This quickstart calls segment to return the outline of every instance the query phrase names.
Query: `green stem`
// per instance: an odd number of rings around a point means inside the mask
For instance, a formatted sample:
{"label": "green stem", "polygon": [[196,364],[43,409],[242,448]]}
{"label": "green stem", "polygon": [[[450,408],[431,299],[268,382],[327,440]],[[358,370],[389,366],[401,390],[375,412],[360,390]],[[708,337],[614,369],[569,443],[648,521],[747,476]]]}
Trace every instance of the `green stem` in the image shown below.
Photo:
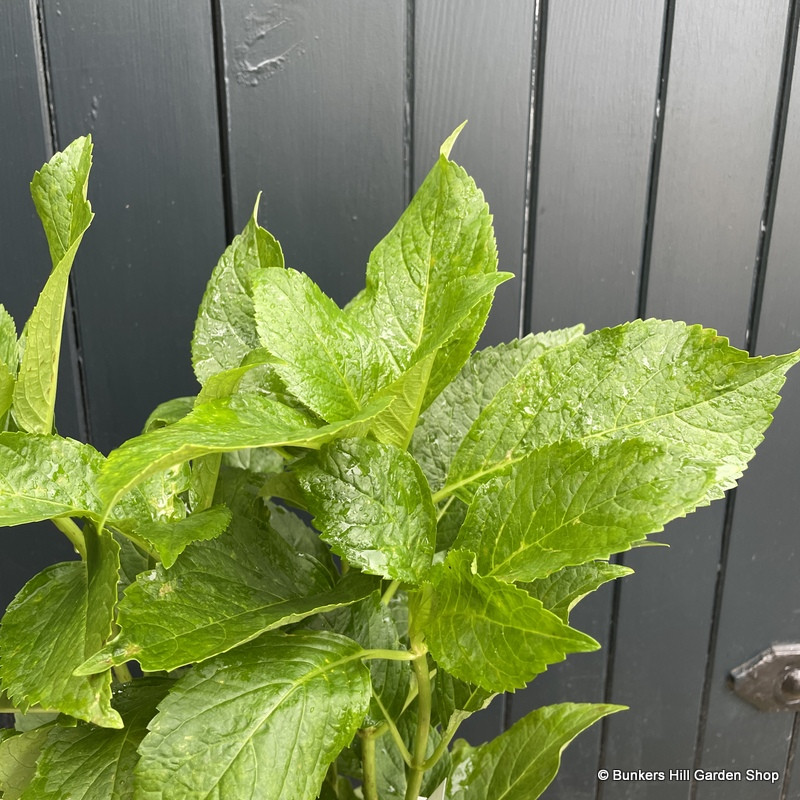
{"label": "green stem", "polygon": [[399,579],[391,582],[389,586],[383,594],[381,599],[381,603],[387,606],[401,585]]}
{"label": "green stem", "polygon": [[438,491],[432,494],[432,500],[435,505],[443,500],[452,496],[452,489],[450,486],[446,486]]}
{"label": "green stem", "polygon": [[392,737],[406,764],[411,767],[412,757],[403,741],[395,722],[386,709],[377,693],[373,693],[373,697],[376,701],[385,719],[385,723]]}
{"label": "green stem", "polygon": [[424,770],[428,772],[439,760],[443,756],[456,733],[460,725],[466,718],[470,716],[470,713],[465,711],[455,711],[452,716],[447,728],[442,735],[442,739],[432,754],[427,760],[424,765]]}
{"label": "green stem", "polygon": [[44,708],[37,706],[30,707],[24,711],[17,707],[9,704],[0,703],[0,714],[58,714],[58,710]]}
{"label": "green stem", "polygon": [[87,555],[85,539],[82,531],[71,517],[62,517],[60,518],[54,518],[52,521],[61,532],[65,534],[76,550],[85,562]]}
{"label": "green stem", "polygon": [[414,661],[418,656],[413,652],[402,650],[378,649],[370,649],[362,652],[359,657],[366,660],[371,660],[380,659],[398,661]]}
{"label": "green stem", "polygon": [[440,521],[452,503],[455,498],[455,495],[450,495],[447,499],[443,506],[439,510],[437,514],[437,523]]}
{"label": "green stem", "polygon": [[404,800],[418,800],[425,769],[425,756],[429,737],[432,703],[430,678],[427,661],[427,649],[420,641],[412,642],[413,648],[417,655],[412,664],[416,676],[418,689],[417,716],[417,722],[412,759],[412,763],[408,771],[406,796]]}
{"label": "green stem", "polygon": [[362,747],[363,783],[362,785],[364,800],[379,800],[377,789],[376,756],[376,740],[374,734],[374,729],[368,728],[361,731]]}
{"label": "green stem", "polygon": [[133,678],[126,664],[123,663],[112,667],[116,679],[121,683],[129,683],[133,681]]}

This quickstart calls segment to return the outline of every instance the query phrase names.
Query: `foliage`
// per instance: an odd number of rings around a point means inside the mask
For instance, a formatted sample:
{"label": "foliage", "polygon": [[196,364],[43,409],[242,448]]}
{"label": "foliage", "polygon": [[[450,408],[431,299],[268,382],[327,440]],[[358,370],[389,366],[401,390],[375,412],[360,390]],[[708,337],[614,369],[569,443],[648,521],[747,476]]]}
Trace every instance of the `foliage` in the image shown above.
{"label": "foliage", "polygon": [[[252,218],[220,258],[199,309],[191,356],[201,390],[158,406],[138,436],[108,455],[55,433],[54,413],[61,332],[70,268],[93,213],[87,199],[92,140],[79,138],[35,174],[31,191],[50,246],[54,268],[22,335],[0,305],[0,524],[11,526],[50,518],[74,545],[80,559],[47,567],[19,592],[0,625],[0,678],[5,706],[42,713],[42,725],[4,733],[0,741],[0,790],[5,798],[177,800],[202,797],[331,800],[443,796],[461,800],[532,800],[555,776],[563,748],[581,731],[620,706],[567,703],[535,710],[488,745],[451,744],[460,723],[498,693],[523,687],[551,664],[599,645],[569,625],[569,613],[580,598],[631,570],[608,560],[736,485],[770,421],[786,371],[800,354],[751,358],[713,331],[672,321],[642,320],[586,334],[578,327],[535,335],[473,353],[500,282],[489,206],[469,176],[448,158],[456,130],[403,216],[370,255],[364,291],[341,309],[308,277],[285,266],[279,243]],[[131,661],[148,674],[132,679]]]}

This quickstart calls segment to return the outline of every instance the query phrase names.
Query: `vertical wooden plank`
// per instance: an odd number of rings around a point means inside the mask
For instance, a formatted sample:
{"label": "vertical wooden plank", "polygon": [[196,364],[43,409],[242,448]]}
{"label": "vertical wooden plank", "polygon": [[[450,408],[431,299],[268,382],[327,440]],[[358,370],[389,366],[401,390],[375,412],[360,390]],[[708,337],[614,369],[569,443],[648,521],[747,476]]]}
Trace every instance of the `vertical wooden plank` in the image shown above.
{"label": "vertical wooden plank", "polygon": [[647,313],[660,317],[676,316],[717,329],[739,346],[743,346],[778,86],[787,3],[774,0],[695,0],[676,4],[672,54],[647,303]]}
{"label": "vertical wooden plank", "polygon": [[663,0],[617,0],[598,4],[570,0],[549,5],[542,115],[542,131],[535,224],[531,320],[535,330],[586,322],[588,329],[618,324],[636,316],[639,270],[648,186],[648,174],[658,76]]}
{"label": "vertical wooden plank", "polygon": [[222,0],[229,111],[230,172],[235,226],[240,230],[251,213],[258,191],[263,190],[259,219],[280,240],[289,266],[307,272],[342,305],[363,287],[366,261],[372,248],[396,221],[403,207],[404,3],[357,0],[323,3],[295,0],[280,3]]}
{"label": "vertical wooden plank", "polygon": [[[601,650],[591,653],[570,655],[565,662],[551,666],[526,689],[512,696],[510,722],[514,722],[536,708],[561,702],[604,702],[608,649],[608,633],[612,602],[612,587],[608,584],[580,603],[570,617],[570,625],[593,636],[602,646]],[[597,724],[576,738],[564,752],[559,773],[548,790],[549,797],[555,800],[591,800],[595,798],[601,741],[601,727]]]}
{"label": "vertical wooden plank", "polygon": [[[604,742],[604,765],[606,769],[663,771],[692,769],[701,702],[725,502],[718,501],[713,507],[698,510],[692,517],[670,523],[664,533],[650,538],[668,543],[671,549],[648,548],[625,555],[624,562],[636,572],[621,582],[616,627],[611,700],[631,707],[617,720],[609,719]],[[689,797],[690,783],[681,776],[679,780],[646,783],[647,798],[657,800]],[[639,798],[645,785],[635,781],[607,782],[603,787],[601,798]]]}
{"label": "vertical wooden plank", "polygon": [[[745,342],[753,269],[758,242],[780,70],[786,14],[785,3],[689,0],[676,4],[660,166],[647,299],[647,314],[688,320],[716,327],[740,346]],[[636,550],[624,559],[638,574],[621,585],[616,638],[612,699],[633,707],[622,719],[609,720],[605,745],[605,768],[657,770],[692,769],[720,557],[726,504],[720,502],[670,526],[662,538],[672,546],[669,554]],[[691,781],[647,783],[648,799],[689,797]],[[642,783],[611,783],[603,786],[602,798],[641,797]],[[734,797],[730,784],[701,784],[699,797]],[[729,762],[712,760],[702,764],[710,769],[729,768]],[[752,786],[741,786],[742,797],[754,797]],[[749,735],[742,747],[752,746]]]}
{"label": "vertical wooden plank", "polygon": [[[589,329],[619,323],[636,316],[638,276],[646,208],[651,139],[657,90],[663,2],[627,0],[598,4],[569,1],[548,5],[543,95],[541,99],[542,128],[538,180],[538,197],[533,233],[534,254],[531,316],[533,329],[560,327],[584,321]],[[602,701],[604,696],[612,587],[605,587],[576,608],[572,624],[598,638],[604,649],[598,653],[571,657],[538,678],[526,692],[514,695],[510,714],[513,722],[535,707],[561,701]],[[602,729],[597,725],[577,739],[565,752],[562,770],[549,791],[553,798],[594,799]]]}
{"label": "vertical wooden plank", "polygon": [[188,351],[194,317],[207,278],[225,244],[210,9],[207,3],[150,0],[134,3],[99,3],[94,0],[44,0],[58,135],[63,144],[86,132],[94,133],[95,161],[89,192],[97,215],[83,243],[76,276],[94,443],[104,452],[139,431],[150,409],[168,397],[196,393]]}
{"label": "vertical wooden plank", "polygon": [[[794,714],[760,712],[738,699],[727,688],[724,681],[728,671],[776,641],[800,641],[800,546],[797,535],[798,451],[800,447],[800,373],[790,372],[773,423],[737,493],[719,627],[701,767],[719,764],[735,769],[785,770]],[[769,250],[757,342],[758,353],[784,352],[800,347],[800,275],[797,264],[800,241],[796,218],[800,200],[800,90],[795,72]],[[780,787],[744,782],[729,786],[728,798],[780,797]],[[713,797],[710,787],[700,787],[698,798]],[[797,776],[791,776],[793,789],[789,796],[798,796]]]}
{"label": "vertical wooden plank", "polygon": [[[0,285],[2,289],[0,300],[14,318],[19,332],[28,317],[49,274],[50,260],[45,238],[30,197],[29,184],[33,173],[48,157],[48,136],[39,85],[40,70],[35,16],[32,6],[25,2],[0,3],[0,109],[0,201]],[[0,564],[0,611],[2,611],[25,582],[47,564],[73,557],[72,548],[50,523],[9,528],[0,531],[0,544],[3,554]],[[66,435],[76,436],[79,430],[70,353],[65,339],[60,372],[57,417],[58,429]]]}
{"label": "vertical wooden plank", "polygon": [[453,151],[453,159],[465,166],[485,195],[493,214],[500,269],[513,272],[518,277],[499,287],[481,345],[490,345],[518,336],[524,232],[531,86],[531,56],[534,4],[525,0],[507,0],[499,14],[495,7],[479,0],[416,0],[415,13],[414,116],[413,122],[414,186],[419,185],[436,159],[441,142],[465,119],[469,121]]}

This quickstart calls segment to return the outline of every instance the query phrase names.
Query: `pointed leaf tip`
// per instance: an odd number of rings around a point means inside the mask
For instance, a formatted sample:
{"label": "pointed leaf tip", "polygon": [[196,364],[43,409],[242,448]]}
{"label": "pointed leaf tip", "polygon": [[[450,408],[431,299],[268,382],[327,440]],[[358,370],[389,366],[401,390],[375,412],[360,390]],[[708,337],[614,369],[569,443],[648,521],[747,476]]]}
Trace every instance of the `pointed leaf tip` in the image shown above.
{"label": "pointed leaf tip", "polygon": [[440,155],[449,159],[451,150],[460,133],[467,123],[468,120],[464,120],[447,138],[440,147]]}

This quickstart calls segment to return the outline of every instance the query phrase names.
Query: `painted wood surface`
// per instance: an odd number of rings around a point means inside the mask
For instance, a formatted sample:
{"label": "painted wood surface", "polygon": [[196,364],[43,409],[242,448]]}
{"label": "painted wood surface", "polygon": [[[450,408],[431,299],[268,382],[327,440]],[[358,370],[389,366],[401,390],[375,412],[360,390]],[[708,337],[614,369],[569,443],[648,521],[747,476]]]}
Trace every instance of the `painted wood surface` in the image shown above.
{"label": "painted wood surface", "polygon": [[222,0],[230,151],[230,177],[235,229],[240,231],[252,212],[257,193],[263,191],[259,219],[280,240],[288,266],[308,273],[342,306],[363,287],[365,267],[370,251],[391,227],[403,210],[404,182],[403,153],[405,65],[405,4],[356,0],[332,3],[284,2],[249,2]]}
{"label": "painted wood surface", "polygon": [[663,5],[661,0],[590,3],[573,0],[548,3],[543,97],[541,101],[542,133],[533,246],[534,250],[531,318],[534,329],[543,330],[584,322],[589,330],[626,321],[636,316],[639,273],[648,188],[648,175],[656,100]]}
{"label": "painted wood surface", "polygon": [[413,154],[414,186],[419,185],[438,154],[439,145],[463,120],[469,120],[453,150],[452,158],[464,166],[483,191],[493,214],[500,270],[513,272],[516,277],[499,288],[481,343],[486,346],[518,337],[526,215],[527,169],[529,141],[531,84],[531,55],[535,4],[522,0],[505,1],[502,14],[498,14],[495,7],[480,0],[419,0],[415,3]]}
{"label": "painted wood surface", "polygon": [[[532,229],[533,262],[531,324],[535,331],[585,322],[589,330],[635,318],[657,88],[663,3],[630,1],[599,4],[576,2],[548,3],[543,92],[536,107],[541,126],[536,213]],[[554,666],[510,702],[512,721],[541,705],[567,700],[598,701],[604,700],[613,590],[607,587],[583,601],[574,613],[572,625],[593,635],[604,647],[600,652],[571,658]],[[596,790],[602,728],[598,725],[578,738],[564,754],[565,767],[549,791],[554,798],[594,798]]]}
{"label": "painted wood surface", "polygon": [[75,271],[94,445],[105,452],[139,431],[150,411],[165,399],[198,391],[190,365],[189,344],[197,308],[210,273],[225,246],[211,18],[204,3],[202,13],[186,14],[186,3],[151,0],[129,4],[97,3],[92,0],[47,0],[44,5],[57,132],[63,143],[90,131],[96,141],[90,196],[97,213],[83,244]]}
{"label": "painted wood surface", "polygon": [[[664,124],[645,315],[688,320],[716,327],[738,346],[744,345],[780,74],[786,10],[773,3],[676,2]],[[611,698],[632,707],[623,719],[609,719],[604,746],[606,767],[625,769],[690,769],[693,765],[698,722],[702,713],[705,672],[723,538],[725,501],[670,525],[657,539],[670,543],[670,552],[635,551],[623,559],[638,574],[620,585]],[[647,785],[647,796],[655,800],[690,796],[691,782],[664,782]],[[602,798],[633,798],[641,796],[641,783],[606,783]],[[759,61],[742,63],[756,41]]]}
{"label": "painted wood surface", "polygon": [[[783,389],[783,400],[774,415],[774,422],[737,491],[735,516],[733,521],[716,646],[713,656],[713,678],[700,766],[723,763],[737,769],[778,770],[783,776],[789,754],[793,715],[787,713],[765,714],[757,711],[727,691],[724,681],[728,671],[777,641],[800,641],[800,545],[797,528],[797,500],[800,475],[796,465],[800,442],[800,377],[793,371]],[[800,204],[800,87],[795,79],[792,90],[768,253],[764,266],[766,270],[763,301],[756,339],[758,353],[783,352],[800,348],[800,300],[798,288],[800,241],[796,215]],[[782,784],[773,787],[742,783],[730,787],[730,798],[760,797],[771,798],[798,797],[797,779],[792,794],[781,794]],[[716,797],[713,786],[705,786],[696,795],[703,800]]]}

